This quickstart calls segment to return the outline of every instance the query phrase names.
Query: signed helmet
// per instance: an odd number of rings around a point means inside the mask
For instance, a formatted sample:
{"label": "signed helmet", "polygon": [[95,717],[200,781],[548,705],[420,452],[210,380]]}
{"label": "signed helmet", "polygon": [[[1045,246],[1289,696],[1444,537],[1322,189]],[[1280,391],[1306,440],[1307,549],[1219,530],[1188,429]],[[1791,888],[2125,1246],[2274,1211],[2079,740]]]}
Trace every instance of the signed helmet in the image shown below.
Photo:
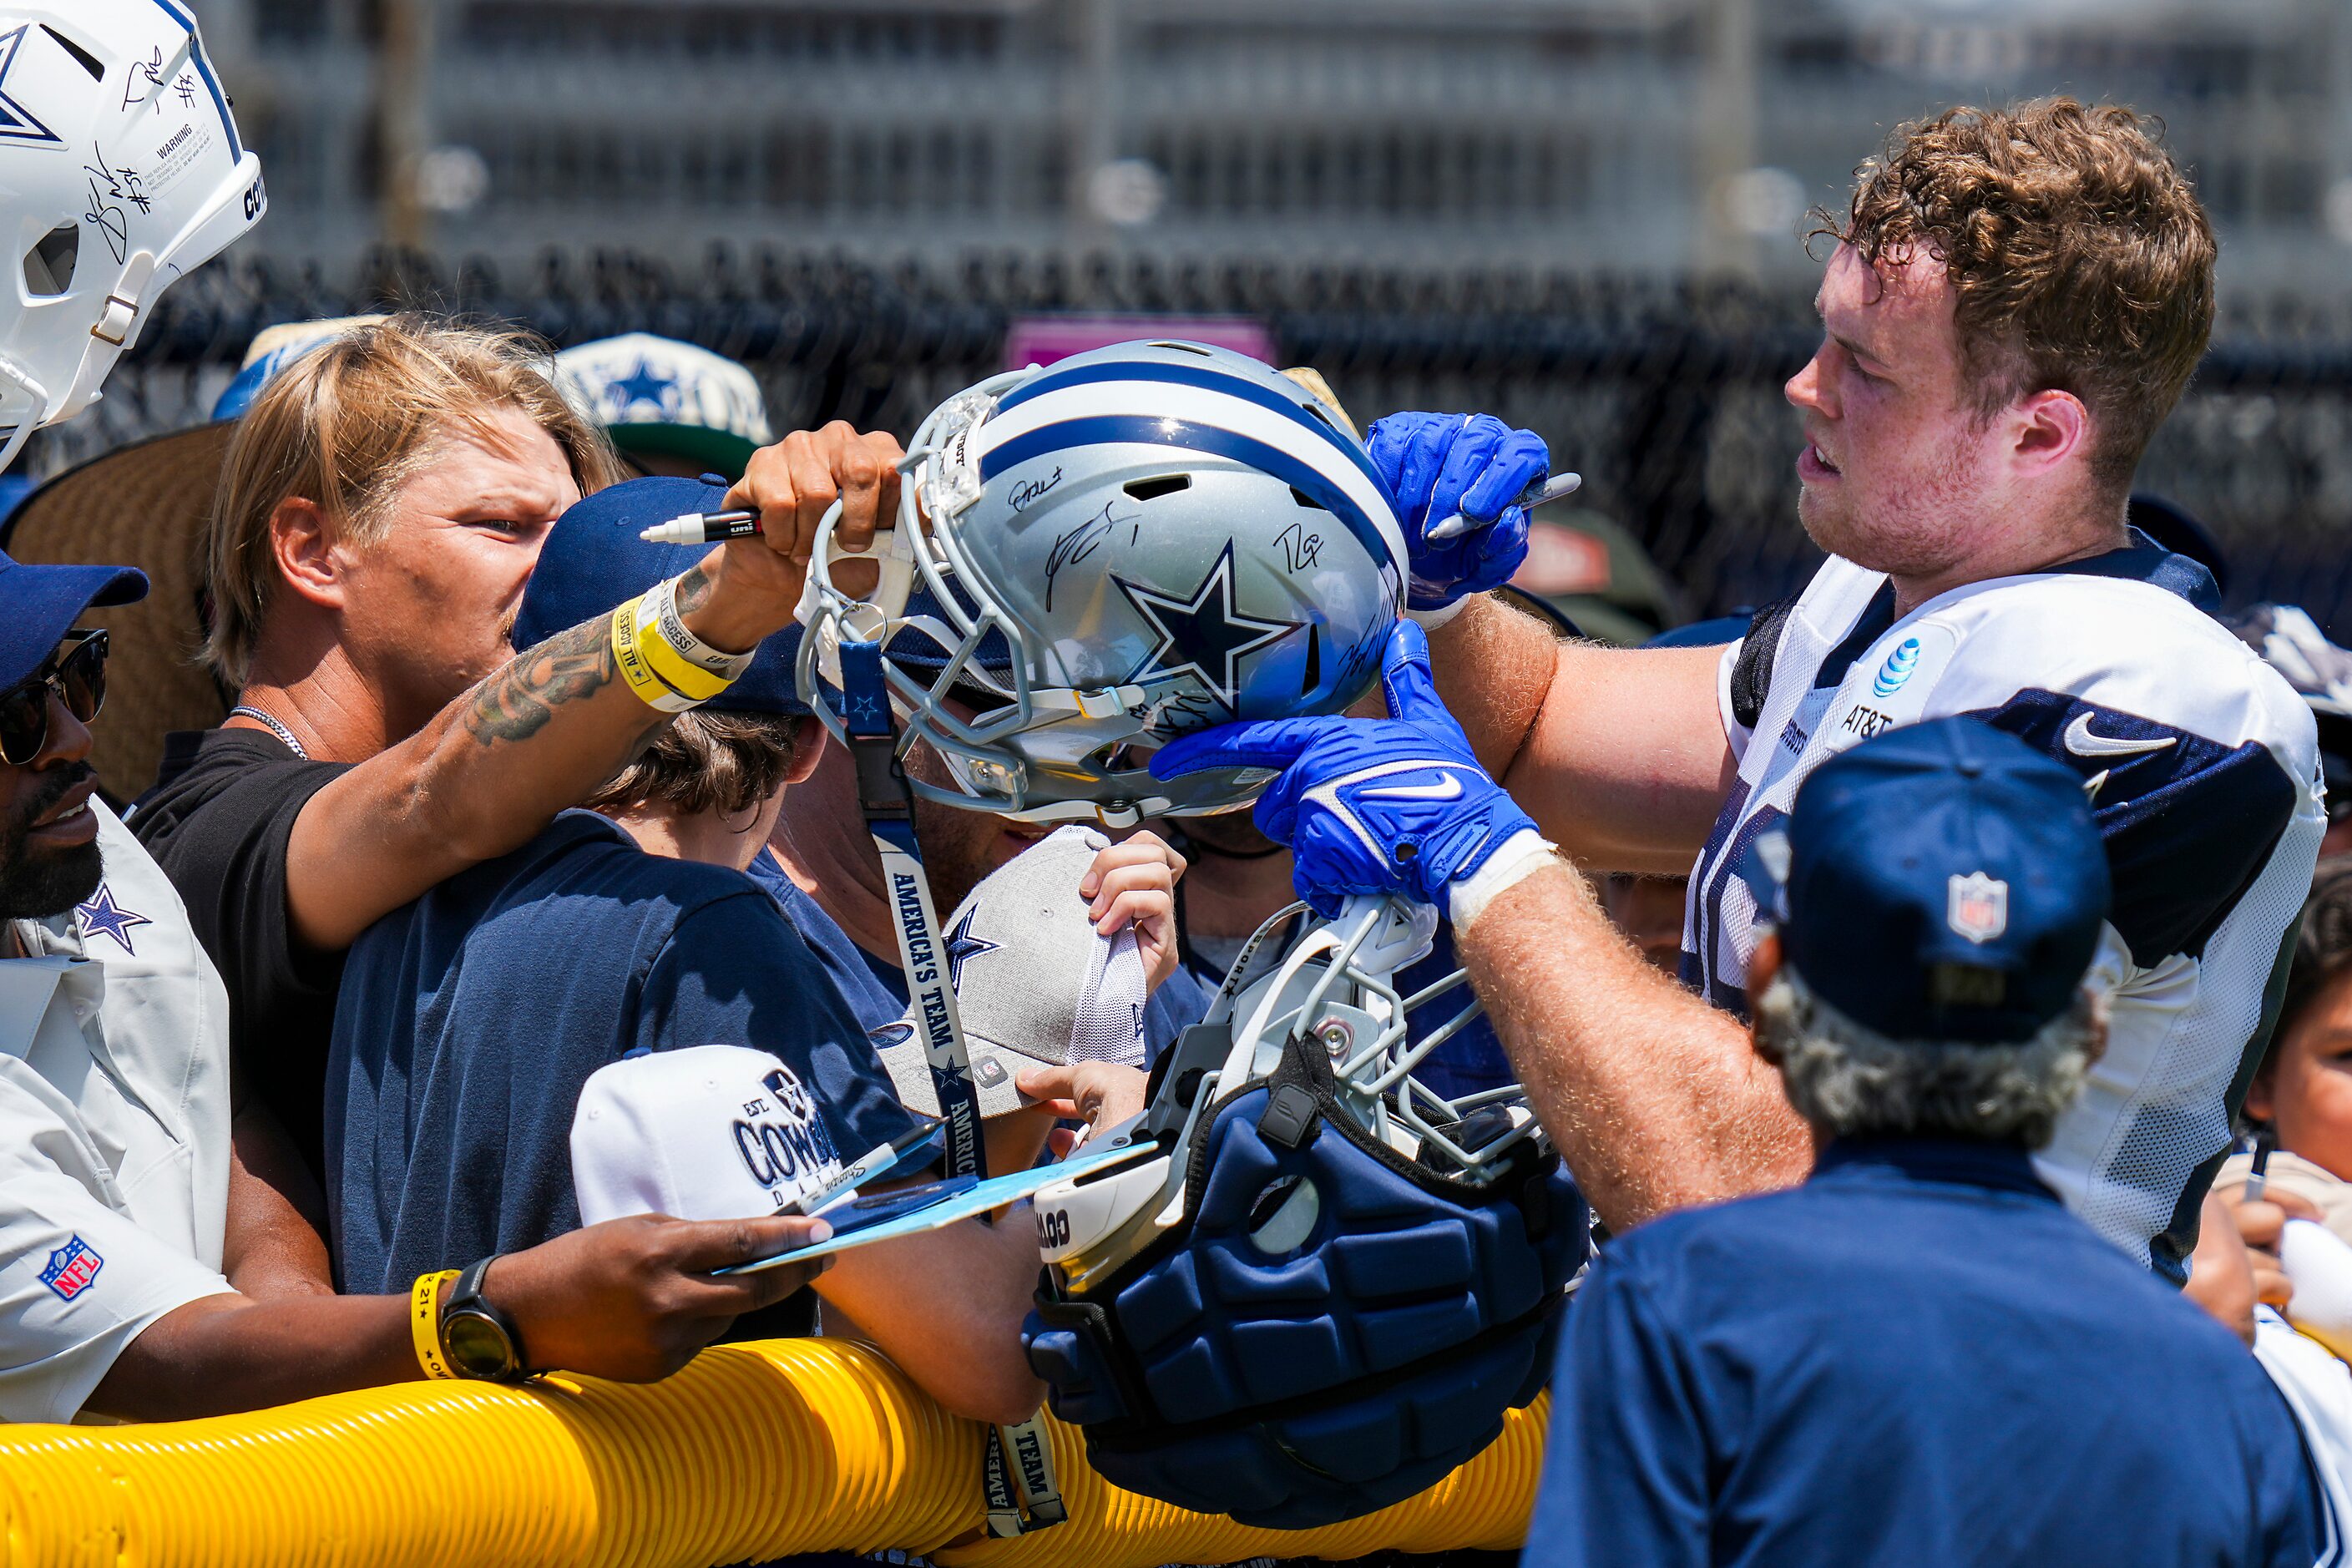
{"label": "signed helmet", "polygon": [[0,467],[13,460],[34,427],[71,417],[97,399],[104,376],[149,321],[163,290],[257,224],[268,205],[258,160],[243,145],[192,15],[173,0],[0,0],[0,189],[6,190],[11,288],[0,289],[0,426],[9,428]]}
{"label": "signed helmet", "polygon": [[[1434,913],[1402,902],[1356,898],[1333,922],[1317,923],[1302,904],[1277,915],[1247,944],[1206,1016],[1160,1061],[1148,1110],[1102,1141],[1139,1150],[1136,1163],[1113,1164],[1042,1188],[1034,1204],[1046,1269],[1024,1343],[1058,1416],[1084,1427],[1093,1467],[1118,1487],[1268,1528],[1305,1528],[1361,1515],[1423,1490],[1485,1447],[1546,1382],[1568,1285],[1590,1251],[1587,1210],[1514,1084],[1451,1101],[1420,1083],[1413,1069],[1479,1011],[1458,973],[1407,995],[1394,976],[1429,953]],[[1410,1027],[1425,1010],[1435,1026]]]}
{"label": "signed helmet", "polygon": [[1368,689],[1401,601],[1406,558],[1402,531],[1367,453],[1340,418],[1304,387],[1247,355],[1189,342],[1124,343],[990,379],[944,403],[920,425],[905,462],[898,524],[885,543],[882,586],[865,599],[845,593],[835,574],[842,557],[827,523],[813,561],[802,667],[803,691],[838,737],[843,721],[817,689],[839,684],[839,648],[878,643],[902,747],[919,736],[948,760],[956,786],[914,785],[933,798],[1040,820],[1097,816],[1108,824],[1229,808],[1249,800],[1269,774],[1238,768],[1160,784],[1142,766],[1148,753],[1174,736],[1230,721],[1337,713]]}

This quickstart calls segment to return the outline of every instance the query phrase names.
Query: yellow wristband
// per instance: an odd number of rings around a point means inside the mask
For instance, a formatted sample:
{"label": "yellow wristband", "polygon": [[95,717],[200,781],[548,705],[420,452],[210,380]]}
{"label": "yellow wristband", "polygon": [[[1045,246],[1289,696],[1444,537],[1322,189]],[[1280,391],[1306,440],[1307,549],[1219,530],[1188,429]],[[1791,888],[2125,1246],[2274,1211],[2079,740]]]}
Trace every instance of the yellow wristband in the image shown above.
{"label": "yellow wristband", "polygon": [[634,599],[614,609],[609,636],[616,664],[625,680],[641,700],[658,711],[673,713],[688,710],[697,705],[695,700],[677,692],[663,681],[646,659],[636,629],[636,615],[641,601]]}
{"label": "yellow wristband", "polygon": [[461,1271],[452,1269],[421,1275],[413,1287],[411,1319],[413,1338],[418,1361],[428,1380],[453,1380],[458,1375],[450,1370],[442,1355],[437,1309],[439,1293],[446,1285],[458,1279]]}
{"label": "yellow wristband", "polygon": [[706,701],[724,692],[732,683],[731,678],[716,674],[688,660],[671,646],[656,623],[656,608],[649,595],[639,600],[634,626],[638,650],[662,681],[678,693],[699,701]]}

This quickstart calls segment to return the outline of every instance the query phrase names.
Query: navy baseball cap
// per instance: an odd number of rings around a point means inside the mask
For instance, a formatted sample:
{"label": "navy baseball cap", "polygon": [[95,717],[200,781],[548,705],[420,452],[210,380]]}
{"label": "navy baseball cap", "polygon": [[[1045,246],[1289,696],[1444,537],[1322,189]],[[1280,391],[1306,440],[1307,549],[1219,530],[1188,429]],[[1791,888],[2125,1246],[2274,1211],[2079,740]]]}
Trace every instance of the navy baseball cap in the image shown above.
{"label": "navy baseball cap", "polygon": [[2001,1044],[2022,1042],[2070,1006],[2095,954],[2112,889],[2105,849],[2076,773],[2011,735],[1969,719],[1942,719],[1889,731],[1823,763],[1799,789],[1788,828],[1786,877],[1778,913],[1784,956],[1817,994],[1862,1024],[1894,1038]]}
{"label": "navy baseball cap", "polygon": [[[593,616],[609,615],[615,607],[694,564],[700,557],[696,550],[640,540],[641,530],[682,515],[720,510],[727,487],[710,481],[656,477],[614,485],[584,499],[565,512],[550,530],[524,595],[509,640],[520,650]],[[793,667],[801,629],[793,626],[763,640],[748,672],[703,707],[719,711],[805,715],[812,711],[797,696]]]}
{"label": "navy baseball cap", "polygon": [[36,673],[88,607],[127,605],[144,598],[150,587],[145,574],[132,567],[100,564],[40,564],[22,563],[0,553],[0,691],[15,686]]}

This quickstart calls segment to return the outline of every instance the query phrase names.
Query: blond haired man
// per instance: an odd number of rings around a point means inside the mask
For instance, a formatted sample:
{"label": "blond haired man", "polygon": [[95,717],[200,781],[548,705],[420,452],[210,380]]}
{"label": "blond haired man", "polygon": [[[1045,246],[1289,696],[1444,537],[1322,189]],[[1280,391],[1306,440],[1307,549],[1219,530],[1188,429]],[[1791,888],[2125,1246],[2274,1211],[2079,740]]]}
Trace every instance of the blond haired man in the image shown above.
{"label": "blond haired man", "polygon": [[[1185,739],[1158,755],[1156,772],[1241,761],[1285,770],[1258,808],[1268,832],[1294,842],[1302,892],[1404,890],[1449,910],[1466,968],[1595,1211],[1620,1230],[1665,1210],[1795,1181],[1812,1152],[1771,1070],[1756,1063],[1737,1011],[1761,923],[1746,872],[1815,766],[1874,733],[1920,720],[1966,714],[2017,734],[2075,771],[2094,802],[2116,892],[2095,979],[2115,994],[2112,1044],[2036,1168],[2097,1231],[2158,1272],[2182,1278],[2200,1204],[2270,1018],[2273,976],[2322,834],[2312,721],[2297,699],[2214,621],[2210,576],[2126,527],[2129,476],[2201,355],[2212,321],[2214,241],[2188,181],[2137,115],[2055,99],[2006,110],[1957,109],[1902,129],[1860,174],[1819,289],[1823,343],[1785,390],[1804,420],[1800,516],[1832,558],[1800,596],[1765,608],[1732,647],[1619,651],[1568,644],[1491,599],[1469,597],[1432,636],[1438,688],[1462,715],[1459,728],[1433,697],[1382,725],[1328,720]],[[1690,873],[1683,977],[1712,1007],[1654,971],[1612,928],[1552,845],[1592,868]],[[1961,936],[1999,934],[2003,889],[1954,886],[1948,921]],[[1421,424],[1392,432],[1388,447],[1443,455],[1449,431]],[[1416,543],[1416,584],[1446,576],[1443,552]]]}
{"label": "blond haired man", "polygon": [[[160,783],[140,804],[132,826],[180,891],[198,935],[221,968],[232,1002],[231,1056],[245,1088],[291,1135],[293,1159],[274,1145],[265,1118],[239,1116],[239,1157],[308,1206],[320,1159],[323,1074],[342,952],[371,923],[456,872],[518,847],[604,782],[667,720],[619,677],[603,617],[514,656],[505,638],[548,526],[572,503],[620,476],[607,441],[549,383],[544,349],[520,336],[404,316],[344,332],[291,363],[263,390],[239,422],[207,544],[212,623],[205,658],[239,700],[224,728],[171,738]],[[686,628],[720,652],[742,652],[791,623],[814,523],[838,494],[853,540],[895,502],[897,443],[835,425],[764,450],[733,496],[763,510],[766,531],[682,560],[677,600]],[[320,1272],[325,1254],[292,1222],[284,1233]]]}

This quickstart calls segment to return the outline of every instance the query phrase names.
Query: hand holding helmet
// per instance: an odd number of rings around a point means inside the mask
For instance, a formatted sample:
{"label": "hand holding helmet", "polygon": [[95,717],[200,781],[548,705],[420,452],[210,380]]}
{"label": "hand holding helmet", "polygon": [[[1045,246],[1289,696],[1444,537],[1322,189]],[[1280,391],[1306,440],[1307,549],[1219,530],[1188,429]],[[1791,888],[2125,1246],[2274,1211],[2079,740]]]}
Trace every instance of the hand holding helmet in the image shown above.
{"label": "hand holding helmet", "polygon": [[[1508,581],[1526,556],[1528,525],[1527,510],[1517,499],[1548,477],[1550,455],[1543,439],[1531,431],[1511,428],[1494,416],[1401,412],[1374,422],[1369,433],[1369,450],[1406,529],[1411,555],[1410,608],[1420,611],[1440,610],[1468,595],[1495,588]],[[1456,537],[1439,541],[1429,536],[1433,524],[1457,512],[1474,526]]]}
{"label": "hand holding helmet", "polygon": [[1292,846],[1295,886],[1303,900],[1328,918],[1350,894],[1391,894],[1446,909],[1454,882],[1473,873],[1520,833],[1535,834],[1535,824],[1487,774],[1434,689],[1424,633],[1408,621],[1391,629],[1382,678],[1392,719],[1306,718],[1228,726],[1177,741],[1152,758],[1154,774],[1173,778],[1202,767],[1282,769],[1259,798],[1254,819],[1268,837]]}

